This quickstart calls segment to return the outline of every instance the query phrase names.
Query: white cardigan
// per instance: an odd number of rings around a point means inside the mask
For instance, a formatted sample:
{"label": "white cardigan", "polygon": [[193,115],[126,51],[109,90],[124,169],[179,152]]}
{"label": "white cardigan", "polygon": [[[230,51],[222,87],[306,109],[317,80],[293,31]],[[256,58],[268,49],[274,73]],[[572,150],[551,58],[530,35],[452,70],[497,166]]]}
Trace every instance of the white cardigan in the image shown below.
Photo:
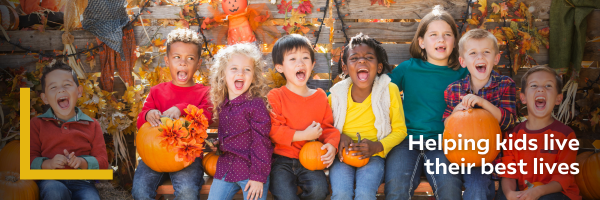
{"label": "white cardigan", "polygon": [[[388,85],[391,81],[390,76],[383,74],[375,78],[371,94],[372,109],[375,116],[375,121],[374,125],[377,131],[377,139],[381,140],[390,134],[392,130],[390,116],[390,94]],[[348,105],[347,104],[349,91],[352,81],[349,77],[333,85],[330,90],[331,94],[331,105],[333,113],[334,125],[341,133],[344,126]]]}

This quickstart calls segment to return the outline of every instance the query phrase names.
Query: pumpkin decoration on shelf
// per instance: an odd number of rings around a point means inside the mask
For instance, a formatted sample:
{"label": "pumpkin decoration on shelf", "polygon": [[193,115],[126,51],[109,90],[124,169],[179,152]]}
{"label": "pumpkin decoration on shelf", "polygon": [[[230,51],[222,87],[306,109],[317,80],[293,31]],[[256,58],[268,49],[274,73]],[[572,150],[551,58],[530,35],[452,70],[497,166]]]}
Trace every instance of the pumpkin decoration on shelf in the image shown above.
{"label": "pumpkin decoration on shelf", "polygon": [[[341,150],[343,151],[342,155],[343,161],[344,163],[354,167],[360,167],[364,166],[369,163],[370,157],[365,159],[358,159],[362,156],[357,155],[355,156],[351,155],[354,153],[358,153],[360,151],[349,151],[348,155],[347,153],[346,155],[346,150],[345,148]],[[359,144],[361,140],[362,141],[359,133],[357,133],[358,142]]]}
{"label": "pumpkin decoration on shelf", "polygon": [[596,148],[594,152],[584,152],[578,155],[576,159],[580,170],[579,174],[575,175],[575,179],[578,186],[580,190],[580,195],[585,199],[600,199],[600,149]]}
{"label": "pumpkin decoration on shelf", "polygon": [[0,6],[0,19],[2,28],[6,31],[11,31],[20,29],[19,28],[19,15],[17,11],[13,8],[11,6],[1,5]]}
{"label": "pumpkin decoration on shelf", "polygon": [[[462,149],[456,148],[453,150],[448,150],[446,157],[450,162],[459,164],[466,163],[474,163],[476,168],[482,166],[482,159],[485,159],[485,163],[490,163],[496,158],[500,151],[496,149],[497,141],[497,135],[501,135],[501,130],[497,119],[489,112],[483,109],[472,109],[456,112],[446,119],[445,129],[443,135],[444,141],[449,140],[455,141],[455,147],[457,147],[459,142],[462,142]],[[486,154],[482,155],[477,152],[484,151],[477,148],[478,141],[484,139],[488,140],[488,151]],[[465,141],[473,139],[474,143]],[[475,145],[474,151],[472,145]]]}
{"label": "pumpkin decoration on shelf", "polygon": [[541,182],[534,182],[532,183],[526,180],[524,182],[527,186],[523,191],[530,189],[535,187],[545,185]]}
{"label": "pumpkin decoration on shelf", "polygon": [[222,0],[222,8],[225,14],[227,14],[227,20],[229,20],[229,26],[227,42],[230,45],[247,42],[246,43],[256,42],[256,38],[253,32],[247,17],[246,18],[248,5],[247,0]]}
{"label": "pumpkin decoration on shelf", "polygon": [[0,152],[0,160],[2,161],[0,164],[0,171],[9,171],[13,172],[20,173],[20,168],[19,170],[20,162],[20,140],[13,140],[4,146]]}
{"label": "pumpkin decoration on shelf", "polygon": [[318,141],[312,141],[304,144],[299,153],[299,160],[302,165],[303,166],[307,169],[312,171],[325,169],[328,165],[322,163],[324,162],[320,158],[327,153],[327,150],[322,150],[321,148],[324,144]]}
{"label": "pumpkin decoration on shelf", "polygon": [[20,180],[20,176],[19,173],[7,171],[3,171],[5,172],[0,172],[0,197],[5,200],[35,200],[39,199],[39,190],[37,185],[34,181],[30,180]]}
{"label": "pumpkin decoration on shelf", "polygon": [[214,177],[215,173],[216,173],[217,163],[218,159],[221,154],[221,152],[218,148],[218,144],[216,146],[214,141],[209,139],[205,142],[211,147],[217,146],[217,151],[214,151],[207,154],[203,157],[202,162],[203,168],[204,166],[205,173],[212,177]]}
{"label": "pumpkin decoration on shelf", "polygon": [[221,3],[222,12],[221,12],[212,7],[209,11],[213,13],[214,19],[206,18],[201,26],[204,30],[210,28],[209,24],[216,22],[221,23],[228,22],[228,29],[218,34],[217,44],[221,45],[222,36],[227,36],[227,45],[231,45],[239,43],[251,43],[259,40],[266,44],[271,44],[281,35],[277,28],[271,23],[264,23],[271,17],[269,9],[266,4],[262,3],[249,5],[247,0],[223,0]]}
{"label": "pumpkin decoration on shelf", "polygon": [[196,106],[190,105],[184,110],[187,116],[175,120],[165,117],[160,119],[162,124],[158,127],[153,127],[147,122],[140,128],[136,137],[136,145],[138,153],[146,165],[157,172],[176,172],[190,165],[198,157],[202,155],[204,139],[208,136],[206,132],[208,125],[208,121],[203,114],[203,110],[196,107]]}

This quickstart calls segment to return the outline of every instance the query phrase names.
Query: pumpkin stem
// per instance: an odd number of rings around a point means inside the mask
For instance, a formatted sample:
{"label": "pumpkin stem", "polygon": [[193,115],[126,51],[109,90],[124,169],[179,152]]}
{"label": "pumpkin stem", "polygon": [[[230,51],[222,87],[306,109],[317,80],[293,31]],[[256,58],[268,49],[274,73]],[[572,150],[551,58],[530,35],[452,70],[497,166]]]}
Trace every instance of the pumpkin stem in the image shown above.
{"label": "pumpkin stem", "polygon": [[468,113],[472,113],[473,109],[474,108],[470,108],[466,111],[468,111]]}
{"label": "pumpkin stem", "polygon": [[14,182],[13,183],[18,181],[19,180],[18,177],[11,175],[7,175],[9,176],[6,176],[5,180],[10,182]]}

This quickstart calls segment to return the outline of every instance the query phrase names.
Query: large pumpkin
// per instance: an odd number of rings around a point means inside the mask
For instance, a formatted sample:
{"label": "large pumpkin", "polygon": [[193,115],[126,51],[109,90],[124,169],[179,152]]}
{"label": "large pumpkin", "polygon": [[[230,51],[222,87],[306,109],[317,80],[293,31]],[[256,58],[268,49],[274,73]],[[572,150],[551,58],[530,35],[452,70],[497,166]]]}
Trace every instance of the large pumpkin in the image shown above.
{"label": "large pumpkin", "polygon": [[138,153],[142,159],[145,164],[153,170],[157,172],[174,172],[179,171],[184,168],[191,164],[185,165],[184,160],[179,162],[175,160],[176,152],[168,152],[165,147],[160,147],[160,140],[158,136],[162,133],[159,130],[159,126],[155,127],[151,127],[150,123],[146,122],[139,130],[136,137],[136,146]]}
{"label": "large pumpkin", "polygon": [[217,162],[219,157],[215,152],[210,152],[203,157],[202,162],[203,165],[205,170],[205,173],[212,177],[215,175],[217,166]]}
{"label": "large pumpkin", "polygon": [[322,170],[326,168],[327,166],[325,163],[324,165],[322,159],[321,161],[321,156],[325,155],[327,152],[327,150],[322,150],[323,143],[322,143],[318,141],[311,141],[313,142],[309,142],[305,143],[299,153],[299,158],[300,162],[306,169],[314,171],[315,170]]}
{"label": "large pumpkin", "polygon": [[4,200],[35,200],[39,199],[39,190],[37,185],[34,181],[30,180],[20,180],[19,173],[13,172],[5,171],[0,173],[0,198]]}
{"label": "large pumpkin", "polygon": [[19,173],[20,171],[19,167],[20,161],[20,141],[18,140],[14,140],[5,145],[0,152],[0,165],[0,171],[9,171]]}
{"label": "large pumpkin", "polygon": [[[454,149],[456,150],[449,150],[446,156],[450,162],[459,164],[466,163],[474,163],[476,167],[480,167],[482,163],[482,159],[485,159],[485,163],[491,162],[496,158],[500,151],[496,149],[497,140],[496,142],[497,135],[501,135],[501,130],[497,119],[489,112],[483,109],[470,109],[468,110],[456,112],[446,119],[446,126],[443,135],[444,141],[451,139],[455,141],[456,145],[454,146],[458,146],[458,142],[462,142],[462,150]],[[488,152],[483,155],[478,154],[479,151],[485,151],[477,149],[477,142],[481,139],[488,139]],[[465,139],[474,139],[475,150],[473,150],[472,143],[469,142],[468,148],[465,148]]]}
{"label": "large pumpkin", "polygon": [[369,163],[370,157],[362,160],[358,159],[362,156],[354,156],[351,154],[356,153],[360,152],[358,151],[349,151],[349,153],[347,155],[345,148],[341,150],[344,152],[342,154],[343,162],[351,166],[356,167],[360,167],[364,166]]}
{"label": "large pumpkin", "polygon": [[600,199],[600,152],[596,153],[592,152],[585,152],[578,155],[576,160],[579,164],[579,174],[575,175],[575,179],[578,186],[580,190],[580,194],[582,195],[583,199]]}

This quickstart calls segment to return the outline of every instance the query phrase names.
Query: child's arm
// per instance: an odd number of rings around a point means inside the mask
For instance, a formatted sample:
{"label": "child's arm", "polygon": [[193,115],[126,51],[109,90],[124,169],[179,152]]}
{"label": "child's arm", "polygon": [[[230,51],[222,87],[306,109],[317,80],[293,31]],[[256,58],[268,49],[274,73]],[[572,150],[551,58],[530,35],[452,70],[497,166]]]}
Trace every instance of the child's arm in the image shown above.
{"label": "child's arm", "polygon": [[546,184],[532,188],[522,192],[515,196],[521,200],[536,200],[543,196],[548,194],[561,192],[563,190],[561,184],[556,181],[552,181],[547,184]]}
{"label": "child's arm", "polygon": [[[196,105],[199,109],[203,109],[203,115],[208,119],[209,125],[212,123],[212,105],[210,101],[209,94],[209,90],[207,90],[198,96],[201,98],[201,102],[197,105]],[[180,116],[185,114],[184,108],[185,110],[189,104],[190,103],[179,103],[181,104],[177,104],[168,110],[163,113],[166,115],[173,112],[172,117],[173,118],[179,118]],[[171,112],[168,111],[171,110]]]}
{"label": "child's arm", "polygon": [[[143,124],[147,122],[147,115],[150,111],[155,110],[157,110],[152,112],[159,112],[156,114],[160,116],[160,112],[156,106],[153,93],[154,90],[151,89],[143,105],[142,111],[138,114],[137,121],[137,128],[139,129]],[[151,124],[154,123],[159,123],[158,119],[150,121]],[[151,114],[156,115],[155,113],[151,113]],[[152,124],[154,125],[158,125],[159,124]]]}
{"label": "child's arm", "polygon": [[79,156],[86,160],[88,164],[87,168],[84,166],[79,168],[86,169],[108,169],[108,159],[105,140],[104,139],[102,130],[99,123],[96,120],[95,123],[96,125],[94,133],[94,139],[91,145],[92,149],[91,151],[91,155],[87,156]]}
{"label": "child's arm", "polygon": [[410,60],[403,62],[393,69],[392,72],[388,73],[388,75],[391,79],[391,82],[395,84],[396,84],[399,89],[399,91],[403,91],[404,89],[404,84],[403,86],[405,72],[404,68],[407,67],[404,65],[409,65]]}
{"label": "child's arm", "polygon": [[504,79],[499,86],[504,88],[504,90],[499,103],[500,104],[499,109],[500,107],[501,115],[500,126],[502,131],[505,131],[514,126],[516,121],[516,87],[515,83],[511,78],[507,77],[505,81]]}
{"label": "child's arm", "polygon": [[516,191],[517,185],[517,179],[503,177],[501,183],[501,188],[499,188],[503,190],[503,192],[508,200],[515,200],[520,198],[518,197],[516,197],[522,193],[522,191]]}
{"label": "child's arm", "polygon": [[396,85],[390,84],[389,88],[390,98],[390,120],[392,129],[391,133],[380,141],[383,147],[384,156],[394,147],[399,144],[405,139],[407,135],[407,131],[404,114],[402,102],[399,91]]}
{"label": "child's arm", "polygon": [[250,121],[250,125],[252,129],[251,157],[250,155],[252,165],[250,171],[250,175],[249,179],[253,181],[257,181],[262,183],[266,183],[271,167],[271,157],[273,152],[273,148],[269,137],[269,133],[271,129],[271,123],[269,114],[262,100],[256,100],[251,102],[253,103],[251,114],[247,117]]}
{"label": "child's arm", "polygon": [[319,137],[319,141],[325,144],[321,149],[327,149],[326,155],[322,156],[321,160],[323,160],[324,164],[328,164],[327,168],[333,163],[337,150],[340,140],[340,132],[333,125],[333,115],[331,107],[327,102],[325,106],[326,108],[325,115],[323,118],[321,126],[323,129],[323,134]]}
{"label": "child's arm", "polygon": [[[518,171],[514,174],[506,173],[500,175],[502,178],[501,185],[502,183],[501,188],[503,191],[508,200],[518,199],[516,196],[523,192],[519,191],[516,191],[517,187],[518,187],[517,180],[518,180],[520,175],[520,171]],[[503,152],[502,163],[506,166],[507,166],[512,163],[517,163],[515,157],[515,155],[519,153],[516,149],[511,149],[513,150],[504,150]],[[517,134],[512,131],[510,131],[505,134]]]}

